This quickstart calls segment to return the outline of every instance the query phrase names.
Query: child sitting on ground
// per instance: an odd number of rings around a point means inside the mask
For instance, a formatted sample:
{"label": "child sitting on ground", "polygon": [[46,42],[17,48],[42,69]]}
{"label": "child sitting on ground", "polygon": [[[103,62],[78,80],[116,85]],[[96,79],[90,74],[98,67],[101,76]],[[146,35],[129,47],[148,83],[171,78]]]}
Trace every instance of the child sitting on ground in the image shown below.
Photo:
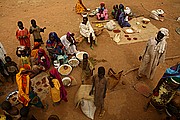
{"label": "child sitting on ground", "polygon": [[12,60],[9,56],[6,56],[5,59],[6,63],[5,64],[5,68],[11,78],[12,82],[13,83],[14,83],[16,74],[18,73],[18,69],[17,64],[13,61]]}

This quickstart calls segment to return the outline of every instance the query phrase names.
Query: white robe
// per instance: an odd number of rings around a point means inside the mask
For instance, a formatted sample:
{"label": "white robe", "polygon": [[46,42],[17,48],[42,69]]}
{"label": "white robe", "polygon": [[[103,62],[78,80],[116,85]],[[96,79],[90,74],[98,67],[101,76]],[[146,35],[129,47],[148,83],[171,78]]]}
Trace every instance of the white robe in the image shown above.
{"label": "white robe", "polygon": [[6,52],[2,44],[1,43],[0,41],[0,58],[3,62],[5,65],[6,61],[5,63],[5,58],[4,54],[6,54]]}
{"label": "white robe", "polygon": [[140,75],[146,75],[147,78],[152,79],[153,79],[155,72],[156,69],[158,64],[164,62],[165,60],[165,56],[166,52],[167,44],[166,40],[164,40],[160,41],[157,45],[157,40],[156,42],[155,38],[150,38],[148,42],[147,43],[146,49],[145,49],[143,54],[142,57],[142,64],[140,66],[138,73]]}
{"label": "white robe", "polygon": [[93,28],[92,27],[89,21],[87,21],[86,25],[82,23],[81,22],[79,27],[80,29],[80,34],[83,36],[88,38],[88,42],[90,43],[90,33],[92,33],[93,40],[95,40],[96,39]]}
{"label": "white robe", "polygon": [[[67,52],[67,54],[69,54],[73,55],[75,52],[75,54],[79,51],[76,50],[76,46],[74,45],[69,45],[71,44],[67,39],[67,35],[63,35],[60,39],[63,45],[64,45]],[[73,39],[73,44],[75,42]]]}

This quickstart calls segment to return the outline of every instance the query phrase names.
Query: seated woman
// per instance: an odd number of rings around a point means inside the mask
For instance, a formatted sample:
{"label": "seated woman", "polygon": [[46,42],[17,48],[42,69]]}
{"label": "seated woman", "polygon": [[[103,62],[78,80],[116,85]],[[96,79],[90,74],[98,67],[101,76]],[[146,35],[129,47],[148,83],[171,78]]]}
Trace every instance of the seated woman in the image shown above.
{"label": "seated woman", "polygon": [[154,90],[153,89],[153,94],[150,100],[146,106],[145,105],[145,110],[147,110],[150,104],[156,108],[156,110],[158,110],[160,112],[165,109],[167,104],[171,101],[177,91],[180,87],[180,65],[178,62],[178,64],[167,69],[166,70],[163,76],[158,83]]}
{"label": "seated woman", "polygon": [[119,19],[119,17],[122,12],[124,12],[124,5],[122,4],[120,4],[118,8],[118,5],[116,5],[116,11],[114,15],[114,17],[116,20],[117,22]]}
{"label": "seated woman", "polygon": [[82,0],[78,0],[75,7],[76,13],[80,14],[88,9],[83,5]]}
{"label": "seated woman", "polygon": [[51,32],[49,35],[49,39],[47,40],[46,45],[47,50],[49,53],[51,59],[53,62],[56,58],[57,60],[57,55],[61,55],[64,50],[64,47],[61,42],[58,36],[55,32]]}
{"label": "seated woman", "polygon": [[38,59],[36,63],[35,64],[32,69],[36,74],[36,75],[43,71],[45,71],[49,69],[50,67],[50,60],[46,53],[45,53],[44,49],[40,48],[38,51]]}
{"label": "seated woman", "polygon": [[[92,42],[94,42],[95,45],[96,41],[96,37],[93,29],[89,21],[88,20],[87,15],[84,15],[83,17],[83,21],[81,22],[79,27],[80,29],[80,34],[87,39],[88,43],[90,43],[91,44],[90,46],[92,49]],[[94,38],[92,39],[93,41],[91,41],[90,37]]]}
{"label": "seated woman", "polygon": [[126,8],[123,13],[122,11],[121,14],[120,13],[118,21],[119,25],[123,28],[124,27],[131,27],[131,26],[128,22],[128,16],[131,12],[130,8],[128,7],[126,7]]}
{"label": "seated woman", "polygon": [[76,42],[74,37],[74,33],[72,33],[68,32],[67,34],[62,36],[60,39],[65,48],[66,51],[68,52],[66,53],[72,55],[77,53],[78,52],[76,48]]}
{"label": "seated woman", "polygon": [[36,61],[37,61],[38,57],[38,51],[41,45],[39,42],[34,42],[34,47],[31,51],[31,62],[33,66]]}
{"label": "seated woman", "polygon": [[108,11],[105,7],[105,3],[103,1],[102,3],[101,1],[100,6],[97,10],[96,8],[97,14],[96,15],[98,20],[107,20],[108,18]]}

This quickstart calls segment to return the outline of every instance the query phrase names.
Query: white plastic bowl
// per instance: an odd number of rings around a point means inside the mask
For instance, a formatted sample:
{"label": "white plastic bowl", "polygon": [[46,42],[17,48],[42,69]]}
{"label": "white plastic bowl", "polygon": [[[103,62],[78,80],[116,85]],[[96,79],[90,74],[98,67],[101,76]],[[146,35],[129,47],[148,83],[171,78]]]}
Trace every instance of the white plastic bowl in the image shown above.
{"label": "white plastic bowl", "polygon": [[68,77],[64,77],[62,80],[63,85],[66,86],[70,86],[71,84],[71,79]]}
{"label": "white plastic bowl", "polygon": [[88,56],[89,58],[89,54],[87,52],[79,52],[76,54],[76,58],[80,61],[84,60],[83,59],[83,54],[86,53]]}

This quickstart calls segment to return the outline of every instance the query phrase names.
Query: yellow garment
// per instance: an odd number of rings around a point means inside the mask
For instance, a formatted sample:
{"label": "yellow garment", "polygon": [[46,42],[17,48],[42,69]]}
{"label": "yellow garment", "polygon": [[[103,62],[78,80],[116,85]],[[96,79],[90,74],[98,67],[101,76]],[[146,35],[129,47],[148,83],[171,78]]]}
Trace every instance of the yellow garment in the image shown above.
{"label": "yellow garment", "polygon": [[24,57],[21,56],[20,61],[20,65],[19,63],[20,67],[21,67],[25,65],[26,64],[30,65],[31,67],[30,59],[31,58],[26,56]]}
{"label": "yellow garment", "polygon": [[52,86],[50,89],[53,102],[59,102],[61,100],[60,95],[60,88],[61,86],[58,80],[59,79],[53,79],[52,81],[54,85],[53,89]]}
{"label": "yellow garment", "polygon": [[22,87],[23,89],[22,83],[23,85],[22,81],[23,81],[21,73],[22,70],[26,70],[24,68],[20,68],[19,74],[18,72],[16,75],[16,80],[18,88],[18,92],[19,90],[18,95],[18,100],[26,106],[28,106],[28,102],[30,101],[29,94],[29,86],[30,78],[28,74],[26,77],[27,85],[24,91],[23,91]]}
{"label": "yellow garment", "polygon": [[31,57],[35,58],[34,59],[38,58],[38,49],[35,49],[31,51]]}
{"label": "yellow garment", "polygon": [[76,13],[79,13],[77,14],[84,12],[86,8],[85,7],[82,3],[82,1],[81,0],[77,0],[79,1],[77,2],[75,7],[76,11]]}

